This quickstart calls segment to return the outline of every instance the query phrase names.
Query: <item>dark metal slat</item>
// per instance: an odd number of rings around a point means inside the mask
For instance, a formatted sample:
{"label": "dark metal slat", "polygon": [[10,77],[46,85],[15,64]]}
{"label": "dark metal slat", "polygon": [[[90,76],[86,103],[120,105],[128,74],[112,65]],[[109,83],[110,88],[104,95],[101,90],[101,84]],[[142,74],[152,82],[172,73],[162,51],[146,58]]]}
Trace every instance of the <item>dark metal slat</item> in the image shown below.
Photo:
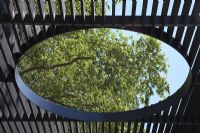
{"label": "dark metal slat", "polygon": [[55,117],[54,125],[55,125],[57,132],[61,132],[59,130],[58,122],[57,121],[57,117]]}
{"label": "dark metal slat", "polygon": [[21,130],[20,132],[21,128],[18,128],[18,126],[16,122],[15,121],[11,121],[13,122],[10,122],[10,124],[13,130],[17,133],[21,133]]}
{"label": "dark metal slat", "polygon": [[[15,54],[12,54],[13,48],[9,47],[11,48],[8,49],[8,46],[10,46],[13,41],[14,37],[13,39],[11,35],[13,34],[13,33],[11,28],[14,28],[13,29],[13,30],[15,34],[15,38],[16,36],[18,39],[18,35],[16,35],[17,33],[18,34],[15,27],[13,23],[12,26],[12,27],[10,26],[12,25],[9,25],[5,27],[3,26],[5,25],[0,26],[1,29],[3,29],[5,37],[7,38],[7,42],[5,43],[4,41],[4,43],[8,45],[3,45],[2,44],[3,49],[7,49],[7,50],[3,50],[6,51],[7,51],[6,58],[9,57],[7,58],[11,58],[7,60],[10,62],[13,62],[9,65],[13,66],[14,69],[15,66],[16,58],[18,58],[13,55]],[[3,41],[4,37],[4,35],[2,40]],[[23,41],[18,42],[20,43]],[[24,27],[26,26],[21,26]]]}
{"label": "dark metal slat", "polygon": [[115,0],[113,0],[112,3],[112,23],[114,26],[115,22],[115,10],[116,4]]}
{"label": "dark metal slat", "polygon": [[196,77],[199,73],[200,60],[199,62],[200,58],[200,52],[199,50],[196,56],[196,60],[195,58],[194,63],[192,70],[193,74],[193,79],[195,77],[196,79]]}
{"label": "dark metal slat", "polygon": [[[23,103],[22,97],[19,93],[19,90],[15,88],[17,88],[17,87],[15,83],[16,82],[12,83],[14,84],[10,83],[6,85],[9,89],[8,88],[8,92],[10,92],[10,94],[16,107],[17,111],[21,118],[29,119],[28,118],[28,117],[30,114],[29,110],[30,112],[30,110],[28,106],[25,107],[26,104]],[[29,125],[30,125],[30,124],[28,121]]]}
{"label": "dark metal slat", "polygon": [[41,120],[41,125],[40,125],[42,128],[43,132],[47,133],[46,129],[44,125],[44,122],[42,118],[43,118],[43,114],[41,110],[42,109],[37,106],[37,112],[38,110],[37,118],[40,118]]}
{"label": "dark metal slat", "polygon": [[104,122],[102,122],[102,133],[104,133]]}
{"label": "dark metal slat", "polygon": [[[196,34],[195,34],[193,42],[191,48],[189,52],[190,60],[191,58],[191,64],[194,60],[195,56],[198,49],[198,44],[200,40],[199,38],[200,34],[199,27],[197,27]],[[192,12],[192,16],[196,17],[195,18],[199,16],[200,8],[199,9],[200,5],[200,1],[195,1],[194,6]],[[186,45],[187,46],[183,49],[187,49],[188,46]],[[196,21],[196,19],[193,20]]]}
{"label": "dark metal slat", "polygon": [[95,21],[95,4],[94,0],[91,0],[91,10],[92,22],[94,25]]}
{"label": "dark metal slat", "polygon": [[37,4],[39,8],[40,16],[41,14],[44,21],[46,14],[45,9],[45,5],[44,0],[37,0]]}
{"label": "dark metal slat", "polygon": [[17,6],[18,14],[19,14],[22,21],[24,20],[26,13],[25,4],[24,6],[25,3],[24,2],[20,0],[21,1],[17,0],[13,0],[15,1],[16,8]]}
{"label": "dark metal slat", "polygon": [[13,29],[11,24],[5,24],[7,25],[2,24],[2,27],[6,29],[4,29],[4,34],[6,30],[7,32],[7,34],[5,34],[7,38],[8,41],[7,41],[9,44],[10,49],[13,55],[14,60],[18,59],[19,55],[21,51],[20,52],[19,45],[20,45],[17,40],[17,39],[15,38],[19,36],[15,36]]}
{"label": "dark metal slat", "polygon": [[[51,131],[49,127],[49,124],[46,120],[44,123],[45,131],[46,129],[47,133],[51,133]],[[35,132],[34,131],[34,133],[35,133]]]}
{"label": "dark metal slat", "polygon": [[118,133],[118,124],[119,123],[115,122],[115,133]]}
{"label": "dark metal slat", "polygon": [[[13,96],[12,93],[14,93],[14,91],[13,89],[11,94],[11,86],[12,87],[14,87],[7,84],[9,83],[5,83],[5,87],[9,89],[6,89],[9,91],[7,91],[9,95],[11,100],[13,103],[14,107],[17,112],[17,114],[18,114],[22,117],[27,117],[27,114],[23,113],[25,112],[25,108],[22,109],[24,110],[22,111],[18,110],[21,104],[22,108],[23,107],[21,101],[20,97],[17,98],[19,99],[16,99],[20,101],[18,105],[17,106],[17,101],[15,101]],[[27,129],[26,130],[26,131],[30,129],[29,133],[31,131],[33,133],[33,130],[29,121],[27,122],[28,126],[25,126],[23,122],[22,123],[23,128]]]}
{"label": "dark metal slat", "polygon": [[29,38],[26,27],[25,25],[22,25],[22,28],[25,39],[26,43],[25,41],[25,45],[29,45]]}
{"label": "dark metal slat", "polygon": [[59,121],[59,132],[67,133],[66,132],[66,130],[65,129],[63,120]]}
{"label": "dark metal slat", "polygon": [[[18,92],[16,92],[18,96],[18,100],[20,101],[18,101],[22,107],[23,112],[25,112],[25,115],[28,119],[31,114],[31,110],[27,100],[22,93],[18,90],[15,90]],[[16,88],[16,83],[15,86]]]}
{"label": "dark metal slat", "polygon": [[148,20],[146,20],[146,15],[148,3],[148,0],[143,0],[142,13],[142,22],[140,22],[144,25],[146,23],[144,22]]}
{"label": "dark metal slat", "polygon": [[[53,132],[52,129],[53,131],[51,124],[51,122],[49,121],[46,122],[48,123],[47,126],[48,126],[51,133],[53,133]],[[49,118],[51,114],[46,111],[44,112],[49,115],[46,116]]]}
{"label": "dark metal slat", "polygon": [[190,65],[192,65],[193,61],[194,63],[195,56],[197,53],[199,47],[200,39],[200,27],[197,27],[197,28],[193,41],[191,48],[189,52]]}
{"label": "dark metal slat", "polygon": [[20,42],[21,44],[19,36],[17,32],[17,30],[14,24],[12,24],[13,33],[15,37],[16,41],[17,44],[16,44],[18,48],[20,48],[20,44],[21,46]]}
{"label": "dark metal slat", "polygon": [[[1,9],[3,10],[7,10],[4,12],[8,13],[8,16],[10,20],[13,20],[15,16],[15,13],[12,0],[8,1],[4,1],[5,6],[3,6],[7,9]],[[19,48],[20,44],[20,40],[19,40],[17,31],[13,22],[11,22],[13,31],[14,31],[14,34]]]}
{"label": "dark metal slat", "polygon": [[[3,92],[2,91],[1,89],[0,91],[0,95],[3,99],[5,104],[4,107],[5,105],[9,112],[9,117],[13,118],[16,116],[14,115],[13,115],[12,111],[7,101]],[[11,127],[9,122],[8,121],[8,125],[10,128],[12,133],[14,133],[13,129]],[[1,106],[0,105],[0,109],[3,110]],[[15,123],[16,123],[16,122],[15,121]],[[23,128],[24,130],[24,127]]]}
{"label": "dark metal slat", "polygon": [[133,132],[136,133],[137,133],[138,124],[137,120],[134,124]]}
{"label": "dark metal slat", "polygon": [[[8,122],[7,121],[5,122],[6,121],[2,122],[2,121],[0,121],[1,124],[3,128],[3,130],[5,131],[5,133],[7,133],[7,132],[12,132],[13,133],[14,131],[11,125],[10,122]],[[2,107],[0,106],[0,110],[2,110]],[[17,131],[19,133],[19,130]],[[5,124],[6,124],[6,127]],[[0,94],[1,95],[1,94]],[[10,110],[9,110],[10,111]],[[11,116],[12,117],[12,116]],[[17,127],[17,126],[16,126]],[[17,129],[18,129],[18,128]],[[9,131],[8,130],[9,130]]]}
{"label": "dark metal slat", "polygon": [[[176,104],[171,107],[171,111],[170,111],[169,115],[173,115],[171,116],[175,115],[178,108],[179,102],[176,103]],[[170,123],[166,124],[165,131],[164,133],[169,133],[173,125],[172,123],[168,124]]]}
{"label": "dark metal slat", "polygon": [[163,3],[163,5],[161,13],[162,16],[167,16],[167,14],[169,6],[170,0],[164,0]]}
{"label": "dark metal slat", "polygon": [[[2,49],[2,47],[0,47],[0,67],[2,75],[1,76],[2,81],[0,85],[0,88],[2,88],[3,83],[8,76],[9,72],[7,65],[8,67],[8,65],[5,59],[6,59],[4,53]],[[1,45],[2,45],[1,41],[0,44]]]}
{"label": "dark metal slat", "polygon": [[6,131],[5,133],[15,133],[12,128],[10,124],[10,122],[3,122],[3,125]]}
{"label": "dark metal slat", "polygon": [[[31,115],[28,117],[35,117],[34,114],[35,113],[37,112],[34,112],[31,104],[29,100],[28,99],[28,103],[31,111]],[[39,133],[39,128],[36,122],[36,119],[34,122],[38,133]]]}
{"label": "dark metal slat", "polygon": [[[51,121],[50,124],[51,129],[52,133],[57,133],[57,131],[56,127],[55,122]],[[43,127],[43,129],[44,129],[44,128]],[[45,130],[45,132],[46,132],[46,131]]]}
{"label": "dark metal slat", "polygon": [[36,8],[34,0],[25,0],[27,7],[27,8],[29,12],[32,16],[32,19],[34,19],[36,14]]}
{"label": "dark metal slat", "polygon": [[192,27],[188,27],[186,33],[183,43],[183,45],[181,49],[183,49],[183,53],[184,51],[186,55],[187,54],[188,48],[189,48],[192,37],[195,30],[195,28],[193,25]]}
{"label": "dark metal slat", "polygon": [[146,16],[147,7],[148,3],[148,0],[143,0],[142,15],[142,16]]}
{"label": "dark metal slat", "polygon": [[[158,127],[158,123],[156,123],[158,122],[154,123],[152,129],[152,133],[156,133]],[[154,115],[153,118],[157,119],[155,118],[159,115]]]}
{"label": "dark metal slat", "polygon": [[98,131],[98,122],[95,122],[95,133],[98,133],[99,129]]}
{"label": "dark metal slat", "polygon": [[[182,116],[184,115],[185,109],[187,105],[187,103],[189,100],[190,93],[188,92],[182,99],[178,109],[176,110],[176,114],[178,119],[177,120],[178,123],[183,120],[183,117]],[[172,132],[173,130],[176,131],[179,125],[178,124],[174,124],[173,126],[172,124]]]}
{"label": "dark metal slat", "polygon": [[22,122],[24,125],[27,133],[33,133],[33,131],[29,121],[27,122]]}
{"label": "dark metal slat", "polygon": [[84,25],[85,21],[85,5],[84,0],[81,0],[81,12],[83,23]]}
{"label": "dark metal slat", "polygon": [[80,125],[78,121],[74,122],[76,123],[76,129],[77,133],[78,133],[82,132],[80,130]]}
{"label": "dark metal slat", "polygon": [[[181,18],[183,18],[189,14],[190,7],[192,3],[192,1],[185,1],[183,7],[182,11],[181,16],[184,16]],[[176,34],[176,37],[175,37],[178,41],[179,45],[175,46],[179,48],[180,48],[180,44],[183,34],[183,32],[185,28],[183,25],[182,27],[178,27]],[[181,21],[184,21],[184,19],[181,19]]]}
{"label": "dark metal slat", "polygon": [[155,25],[156,17],[155,17],[157,13],[158,7],[158,3],[159,1],[158,0],[154,0],[153,2],[151,16],[152,16],[151,21],[153,25]]}
{"label": "dark metal slat", "polygon": [[69,129],[69,126],[66,121],[63,121],[64,129],[64,133],[68,133]]}
{"label": "dark metal slat", "polygon": [[[39,8],[39,12],[42,17],[42,21],[44,21],[46,17],[45,7],[45,3],[44,0],[37,0],[37,4]],[[43,28],[43,31],[47,31],[46,30],[46,26],[43,22],[42,24]],[[42,32],[44,33],[46,32]],[[25,33],[26,33],[26,32],[25,31]]]}
{"label": "dark metal slat", "polygon": [[124,131],[124,122],[121,122],[121,133],[125,132]]}
{"label": "dark metal slat", "polygon": [[[169,6],[170,0],[164,0],[163,3],[161,14],[162,18],[162,23],[165,23],[168,10]],[[164,30],[164,26],[161,26],[160,29],[162,32]]]}
{"label": "dark metal slat", "polygon": [[144,133],[144,122],[142,122],[140,126],[139,133]]}
{"label": "dark metal slat", "polygon": [[26,133],[26,131],[23,126],[23,122],[18,121],[16,122],[18,129],[19,127],[20,133]]}
{"label": "dark metal slat", "polygon": [[[49,8],[50,14],[52,17],[54,21],[55,19],[56,12],[55,9],[55,5],[54,0],[48,0]],[[64,14],[63,13],[63,15],[64,15]]]}
{"label": "dark metal slat", "polygon": [[147,124],[146,133],[150,133],[151,126],[152,124],[150,122]]}
{"label": "dark metal slat", "polygon": [[[0,67],[3,74],[2,76],[1,74],[3,80],[4,79],[8,78],[10,71],[9,73],[8,63],[5,51],[4,50],[2,47],[3,43],[5,46],[6,43],[5,42],[6,40],[5,39],[3,40],[4,39],[0,40]],[[1,81],[0,87],[2,88],[3,87],[3,83],[5,83],[5,81],[3,81],[2,83]],[[2,37],[2,34],[1,35]]]}
{"label": "dark metal slat", "polygon": [[[194,61],[197,50],[198,50],[200,38],[199,35],[200,37],[200,30],[198,26],[195,34],[194,39],[192,43],[191,49],[190,49],[189,54],[191,65],[193,61]],[[192,12],[192,16],[196,17],[199,16],[200,8],[199,9],[200,3],[200,1],[195,1],[194,6]]]}
{"label": "dark metal slat", "polygon": [[192,16],[194,16],[193,22],[194,20],[195,22],[198,17],[200,12],[200,7],[199,9],[200,5],[200,1],[199,0],[195,0],[194,6],[192,12]]}
{"label": "dark metal slat", "polygon": [[190,97],[191,89],[188,89],[186,95],[185,94],[181,101],[180,105],[177,112],[177,115],[181,117],[182,120],[182,115],[184,114],[185,110],[186,107]]}
{"label": "dark metal slat", "polygon": [[87,133],[86,132],[85,122],[82,122],[83,132],[83,133]]}
{"label": "dark metal slat", "polygon": [[37,121],[36,124],[39,128],[39,133],[41,132],[44,133],[44,128],[43,130],[42,122],[41,121]]}
{"label": "dark metal slat", "polygon": [[75,8],[75,0],[70,0],[70,6],[71,14],[73,22],[74,24],[75,22],[75,15],[76,17]]}
{"label": "dark metal slat", "polygon": [[89,133],[92,133],[92,125],[90,121],[89,124]]}
{"label": "dark metal slat", "polygon": [[126,10],[126,0],[122,0],[122,25],[124,25],[124,21]]}
{"label": "dark metal slat", "polygon": [[[13,0],[15,1],[16,8],[17,6],[18,14],[19,14],[22,21],[23,23],[26,13],[26,9],[24,4],[26,4],[24,2],[20,1]],[[24,25],[22,25],[23,30],[27,44],[29,40],[28,34],[26,28],[26,26]]]}
{"label": "dark metal slat", "polygon": [[15,16],[15,14],[13,2],[12,0],[3,0],[4,3],[6,8],[6,12],[7,12],[10,19],[11,20],[13,20]]}
{"label": "dark metal slat", "polygon": [[4,86],[2,89],[2,93],[4,96],[6,101],[7,100],[8,101],[10,106],[14,106],[13,107],[11,111],[15,112],[16,114],[14,115],[18,115],[17,114],[22,117],[24,114],[24,112],[19,112],[19,111],[11,94],[10,90],[8,86],[8,82],[7,84],[5,81]]}
{"label": "dark metal slat", "polygon": [[[25,0],[29,14],[31,14],[32,18],[31,16],[31,19],[34,20],[36,13],[35,15],[36,10],[35,5],[33,1],[34,0]],[[36,39],[37,37],[38,33],[37,35],[38,31],[38,30],[35,25],[32,25],[34,36]]]}
{"label": "dark metal slat", "polygon": [[154,0],[153,2],[151,15],[153,16],[157,16],[156,15],[158,8],[158,3],[159,1],[158,0]]}
{"label": "dark metal slat", "polygon": [[[180,9],[181,0],[178,0],[174,1],[171,14],[172,17],[170,18],[174,21],[176,21],[176,17],[178,16],[179,7]],[[167,33],[172,36],[174,30],[174,26],[170,26],[172,27],[169,27]]]}
{"label": "dark metal slat", "polygon": [[56,118],[54,118],[56,125],[57,131],[59,132],[63,132],[62,123],[61,125],[62,119],[62,117],[57,115],[56,114]]}
{"label": "dark metal slat", "polygon": [[[163,118],[163,123],[161,123],[158,129],[158,133],[163,133],[164,128],[166,124],[165,122],[164,124],[164,121],[167,121],[164,119]],[[168,116],[169,112],[170,109],[166,110],[164,110],[162,115],[166,116],[167,114]]]}
{"label": "dark metal slat", "polygon": [[130,122],[128,122],[127,133],[130,133],[131,129],[132,122],[128,121]]}
{"label": "dark metal slat", "polygon": [[111,122],[109,122],[108,125],[108,132],[111,133],[112,131],[111,126]]}
{"label": "dark metal slat", "polygon": [[63,0],[59,0],[60,12],[61,16],[62,14],[62,18],[65,22],[66,10],[65,5],[65,1]]}
{"label": "dark metal slat", "polygon": [[10,25],[8,25],[2,24],[2,29],[6,38],[7,42],[8,45],[12,54],[13,54],[13,49],[14,47],[11,43],[10,39],[12,32],[10,28],[8,28],[12,26]]}
{"label": "dark metal slat", "polygon": [[184,3],[182,10],[181,16],[182,15],[183,16],[187,16],[189,13],[192,2],[192,0],[185,0]]}
{"label": "dark metal slat", "polygon": [[72,121],[68,121],[70,129],[70,133],[74,133],[74,129],[73,122]]}
{"label": "dark metal slat", "polygon": [[132,11],[131,13],[132,19],[131,18],[132,22],[133,24],[135,19],[136,13],[136,9],[137,1],[136,0],[132,0]]}
{"label": "dark metal slat", "polygon": [[6,130],[3,124],[2,125],[2,121],[0,121],[1,128],[0,132],[6,133]]}
{"label": "dark metal slat", "polygon": [[102,0],[102,19],[103,17],[102,21],[103,19],[103,25],[105,22],[105,0]]}
{"label": "dark metal slat", "polygon": [[[21,113],[23,111],[25,114],[27,118],[31,113],[31,110],[27,100],[24,96],[25,95],[22,95],[20,91],[17,89],[18,87],[16,83],[17,82],[13,82],[13,84],[10,88],[12,93],[10,94],[17,94],[17,96],[19,97],[15,98],[19,100],[15,103],[18,103],[18,108],[22,108],[22,109]],[[15,89],[12,89],[13,86]],[[19,111],[20,113],[20,110]]]}

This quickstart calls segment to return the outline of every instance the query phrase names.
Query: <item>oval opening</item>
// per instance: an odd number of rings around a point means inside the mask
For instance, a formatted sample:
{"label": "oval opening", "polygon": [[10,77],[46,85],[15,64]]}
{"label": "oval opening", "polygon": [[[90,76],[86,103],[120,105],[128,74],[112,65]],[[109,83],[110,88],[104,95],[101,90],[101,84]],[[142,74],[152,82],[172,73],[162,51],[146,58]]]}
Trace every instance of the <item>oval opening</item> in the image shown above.
{"label": "oval opening", "polygon": [[[90,29],[88,30],[83,30],[75,31],[53,37],[48,39],[33,47],[25,53],[18,64],[18,70],[23,80],[34,92],[50,101],[60,105],[66,106],[80,110],[91,112],[121,112],[135,109],[155,103],[166,98],[180,88],[187,76],[189,68],[186,62],[182,56],[172,48],[154,38],[139,33],[113,29]],[[185,67],[185,71],[180,69],[180,65]],[[177,85],[177,79],[181,79],[179,83]],[[175,58],[176,60],[175,65],[173,62]]]}

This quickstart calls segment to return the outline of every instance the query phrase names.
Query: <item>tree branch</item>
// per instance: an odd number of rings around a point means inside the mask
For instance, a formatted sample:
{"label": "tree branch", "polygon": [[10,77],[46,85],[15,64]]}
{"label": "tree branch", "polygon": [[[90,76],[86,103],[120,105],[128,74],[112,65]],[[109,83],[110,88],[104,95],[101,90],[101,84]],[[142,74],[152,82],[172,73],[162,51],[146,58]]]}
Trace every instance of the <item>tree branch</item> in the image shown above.
{"label": "tree branch", "polygon": [[91,60],[96,58],[92,57],[78,57],[76,58],[75,58],[72,60],[66,63],[58,64],[47,67],[43,66],[35,66],[25,70],[20,73],[20,75],[23,75],[29,72],[37,70],[48,70],[61,67],[65,67],[74,63],[77,61],[82,60]]}

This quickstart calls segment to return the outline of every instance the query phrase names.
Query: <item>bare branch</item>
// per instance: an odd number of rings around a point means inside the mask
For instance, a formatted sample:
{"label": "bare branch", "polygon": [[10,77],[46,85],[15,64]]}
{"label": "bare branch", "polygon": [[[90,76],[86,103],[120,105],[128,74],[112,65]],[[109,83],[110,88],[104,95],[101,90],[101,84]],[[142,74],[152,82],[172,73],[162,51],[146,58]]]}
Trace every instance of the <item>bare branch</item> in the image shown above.
{"label": "bare branch", "polygon": [[35,66],[25,70],[20,73],[20,75],[23,75],[32,71],[41,70],[48,70],[61,67],[65,67],[74,63],[77,61],[82,60],[92,60],[96,58],[93,57],[79,57],[75,58],[72,60],[66,63],[58,64],[53,65],[48,67],[42,66]]}

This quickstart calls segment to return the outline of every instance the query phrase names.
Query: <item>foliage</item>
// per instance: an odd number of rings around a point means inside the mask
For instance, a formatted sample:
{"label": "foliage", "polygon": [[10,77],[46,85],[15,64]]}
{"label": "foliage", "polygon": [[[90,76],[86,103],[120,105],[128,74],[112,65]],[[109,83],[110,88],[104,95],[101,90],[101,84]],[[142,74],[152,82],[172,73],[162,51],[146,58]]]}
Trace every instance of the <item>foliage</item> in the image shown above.
{"label": "foliage", "polygon": [[169,87],[163,74],[167,72],[166,57],[161,53],[160,42],[148,36],[143,36],[137,41],[130,37],[124,35],[119,30],[116,34],[109,29],[92,29],[88,30],[75,31],[54,37],[42,42],[27,52],[18,65],[19,70],[23,79],[34,91],[40,95],[58,103],[73,107],[81,110],[99,112],[124,111],[136,108],[141,104],[149,105],[149,98],[156,92],[159,96],[164,97],[166,93],[169,93]]}

